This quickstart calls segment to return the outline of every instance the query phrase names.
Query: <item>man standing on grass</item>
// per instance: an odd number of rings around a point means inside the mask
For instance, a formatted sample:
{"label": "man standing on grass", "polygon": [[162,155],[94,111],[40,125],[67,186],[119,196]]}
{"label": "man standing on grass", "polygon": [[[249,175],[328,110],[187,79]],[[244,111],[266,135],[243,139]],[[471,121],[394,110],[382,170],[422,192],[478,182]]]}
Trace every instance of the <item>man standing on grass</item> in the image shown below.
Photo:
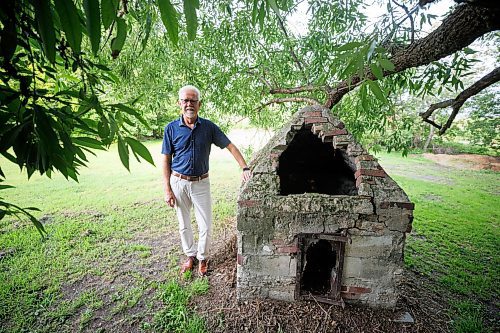
{"label": "man standing on grass", "polygon": [[[179,99],[178,104],[183,112],[180,118],[169,123],[165,128],[162,148],[165,201],[170,207],[175,207],[179,223],[179,229],[183,251],[187,257],[187,261],[181,265],[181,273],[191,271],[196,261],[199,261],[198,276],[206,276],[208,267],[207,258],[209,253],[212,221],[212,213],[209,174],[209,156],[212,143],[219,147],[228,149],[242,169],[242,178],[245,182],[251,177],[251,173],[242,154],[220,129],[217,125],[206,119],[198,117],[198,113],[201,106],[201,93],[196,87],[188,85],[183,87],[179,91]],[[195,216],[199,235],[198,246],[195,245],[191,225],[191,207],[194,207]]]}

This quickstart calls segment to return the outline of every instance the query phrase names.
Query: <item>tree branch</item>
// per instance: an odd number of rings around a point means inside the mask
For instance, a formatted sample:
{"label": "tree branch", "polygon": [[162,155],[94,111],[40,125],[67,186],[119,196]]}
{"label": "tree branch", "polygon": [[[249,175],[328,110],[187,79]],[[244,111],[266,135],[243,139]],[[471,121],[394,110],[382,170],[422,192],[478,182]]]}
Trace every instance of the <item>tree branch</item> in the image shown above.
{"label": "tree branch", "polygon": [[290,102],[304,102],[308,103],[312,105],[321,105],[321,103],[317,100],[313,98],[307,97],[287,97],[285,98],[279,98],[273,99],[265,103],[258,107],[255,111],[259,111],[263,109],[265,107],[269,105]]}
{"label": "tree branch", "polygon": [[291,88],[274,88],[270,89],[269,93],[272,94],[294,94],[304,92],[321,91],[328,92],[332,88],[328,86],[322,86],[308,85],[306,86],[302,86]]}
{"label": "tree branch", "polygon": [[[489,86],[499,81],[500,81],[500,67],[498,67],[483,77],[468,88],[463,91],[454,99],[452,99],[433,104],[429,108],[426,112],[420,114],[424,121],[427,122],[440,129],[439,133],[440,135],[444,134],[451,125],[463,104],[471,97],[477,94]],[[429,119],[435,110],[452,106],[452,112],[447,121],[443,126],[438,125]]]}
{"label": "tree branch", "polygon": [[[382,75],[387,76],[401,72],[407,69],[422,66],[445,57],[458,51],[469,45],[478,38],[489,32],[500,29],[500,11],[499,7],[491,8],[480,7],[475,5],[464,4],[458,6],[451,14],[446,17],[438,28],[425,37],[418,40],[406,47],[397,51],[391,59],[395,67],[393,71],[384,71]],[[328,92],[329,97],[324,106],[331,108],[341,100],[343,96],[353,89],[362,81],[359,75],[355,75],[350,78],[341,82],[335,87]],[[364,77],[373,80],[377,80],[371,71],[367,69]]]}
{"label": "tree branch", "polygon": [[402,8],[405,12],[407,16],[410,20],[411,26],[411,43],[415,42],[414,41],[414,36],[415,32],[414,25],[414,20],[412,14],[405,5],[401,4],[400,5],[397,1],[393,0],[394,3],[398,6]]}
{"label": "tree branch", "polygon": [[[290,48],[290,53],[296,64],[303,76],[307,83],[309,81],[306,74],[304,70],[304,67],[292,47],[290,45],[289,50]],[[283,22],[282,18],[278,15],[276,15],[277,17],[280,28],[285,36],[285,38],[289,41],[290,39]]]}

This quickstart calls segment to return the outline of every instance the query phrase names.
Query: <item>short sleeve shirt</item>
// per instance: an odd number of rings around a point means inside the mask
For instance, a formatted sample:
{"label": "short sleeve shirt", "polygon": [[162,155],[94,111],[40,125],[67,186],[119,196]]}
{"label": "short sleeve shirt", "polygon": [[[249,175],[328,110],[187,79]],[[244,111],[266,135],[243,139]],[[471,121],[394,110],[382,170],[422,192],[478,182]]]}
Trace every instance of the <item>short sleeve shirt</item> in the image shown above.
{"label": "short sleeve shirt", "polygon": [[218,126],[206,119],[198,117],[197,121],[192,129],[184,123],[182,116],[180,118],[171,122],[165,127],[162,148],[162,154],[167,154],[172,155],[172,162],[171,169],[181,174],[189,176],[201,176],[209,171],[209,157],[211,149],[211,145],[214,144],[222,149],[227,147],[231,142]]}

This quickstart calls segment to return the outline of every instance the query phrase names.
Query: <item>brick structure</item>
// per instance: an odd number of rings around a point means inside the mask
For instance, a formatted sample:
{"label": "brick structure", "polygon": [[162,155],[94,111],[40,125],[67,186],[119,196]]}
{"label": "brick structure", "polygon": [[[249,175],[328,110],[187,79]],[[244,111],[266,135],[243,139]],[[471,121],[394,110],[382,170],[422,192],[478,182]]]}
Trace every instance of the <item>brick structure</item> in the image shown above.
{"label": "brick structure", "polygon": [[385,172],[373,157],[366,152],[353,138],[342,122],[332,116],[330,110],[315,106],[301,109],[286,126],[272,138],[251,163],[253,178],[242,187],[238,200],[237,229],[238,233],[237,288],[238,299],[267,298],[291,301],[312,298],[330,303],[359,302],[372,306],[390,308],[395,306],[398,294],[398,284],[402,274],[405,234],[411,230],[413,206],[404,192]]}

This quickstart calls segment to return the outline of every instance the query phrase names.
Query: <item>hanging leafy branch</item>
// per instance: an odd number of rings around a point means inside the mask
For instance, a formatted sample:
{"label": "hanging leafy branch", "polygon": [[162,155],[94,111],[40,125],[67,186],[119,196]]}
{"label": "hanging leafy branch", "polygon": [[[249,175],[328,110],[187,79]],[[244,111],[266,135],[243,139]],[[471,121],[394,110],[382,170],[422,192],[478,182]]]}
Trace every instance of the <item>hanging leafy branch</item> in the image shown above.
{"label": "hanging leafy branch", "polygon": [[[129,2],[114,0],[105,1],[93,0],[84,0],[80,3],[69,0],[6,0],[1,2],[0,11],[0,154],[26,171],[29,178],[37,171],[50,177],[54,170],[78,182],[78,170],[87,163],[87,154],[97,149],[107,149],[113,142],[118,141],[118,151],[123,164],[128,170],[130,151],[137,159],[141,158],[153,164],[152,156],[142,143],[134,139],[130,129],[137,122],[149,127],[143,116],[133,108],[134,101],[124,103],[106,100],[106,88],[116,83],[116,78],[100,59],[101,52],[109,48],[112,57],[117,58],[124,46],[132,17],[126,17]],[[45,232],[43,226],[24,208],[2,201],[0,205],[0,218],[8,215],[29,217],[41,233]],[[191,34],[196,31],[192,21],[196,18],[191,9],[189,27]],[[106,34],[113,37],[106,48],[103,42],[109,43],[100,37]],[[185,9],[196,8],[196,2],[186,1]],[[0,180],[4,180],[5,176],[0,167]]]}

